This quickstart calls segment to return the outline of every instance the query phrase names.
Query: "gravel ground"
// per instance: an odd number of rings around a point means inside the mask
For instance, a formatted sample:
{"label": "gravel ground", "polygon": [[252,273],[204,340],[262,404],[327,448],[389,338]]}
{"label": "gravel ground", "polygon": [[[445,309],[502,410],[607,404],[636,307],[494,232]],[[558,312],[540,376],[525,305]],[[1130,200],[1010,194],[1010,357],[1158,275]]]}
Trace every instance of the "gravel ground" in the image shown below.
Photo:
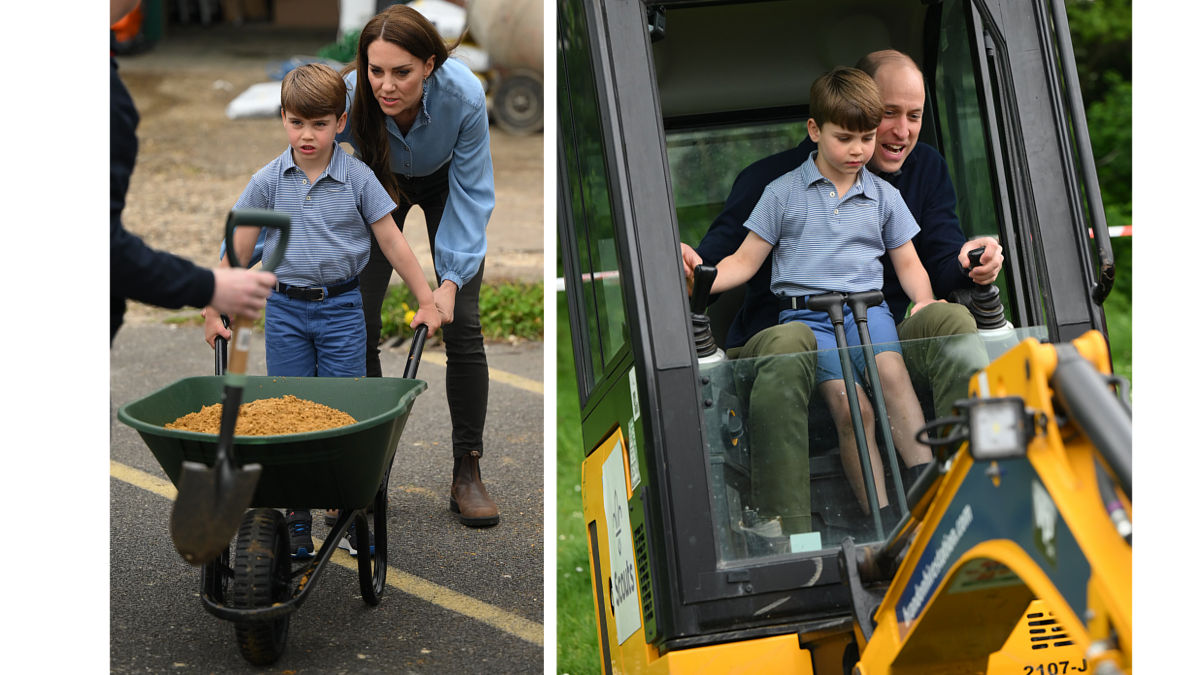
{"label": "gravel ground", "polygon": [[[143,237],[150,246],[172,252],[203,265],[213,265],[223,232],[225,217],[252,174],[285,149],[287,140],[277,117],[229,120],[224,112],[230,101],[254,84],[271,80],[270,74],[285,58],[315,54],[335,37],[318,32],[249,25],[204,28],[173,26],[163,41],[144,54],[118,57],[119,72],[140,112],[138,164],[134,172],[123,220],[127,229]],[[498,203],[488,227],[489,248],[485,281],[543,279],[543,135],[512,136],[493,125],[490,133]],[[431,279],[433,267],[420,209],[413,209],[405,226],[406,235]],[[131,302],[126,321],[157,319],[169,312]]]}

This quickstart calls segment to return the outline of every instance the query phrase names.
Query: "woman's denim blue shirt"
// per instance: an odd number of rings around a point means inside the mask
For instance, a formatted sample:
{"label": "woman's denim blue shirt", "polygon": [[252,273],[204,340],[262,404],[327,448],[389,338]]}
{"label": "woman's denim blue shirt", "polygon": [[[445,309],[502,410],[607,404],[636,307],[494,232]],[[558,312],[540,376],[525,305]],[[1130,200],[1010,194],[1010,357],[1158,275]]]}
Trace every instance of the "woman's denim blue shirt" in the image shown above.
{"label": "woman's denim blue shirt", "polygon": [[[486,226],[496,202],[485,95],[478,77],[460,61],[450,57],[428,78],[417,117],[407,134],[402,134],[392,118],[386,118],[390,144],[391,168],[394,173],[407,177],[427,176],[449,163],[449,194],[433,247],[435,265],[442,280],[451,280],[461,289],[477,273],[486,251]],[[345,78],[352,103],[357,82],[357,71],[351,71]],[[354,143],[348,123],[336,141]]]}

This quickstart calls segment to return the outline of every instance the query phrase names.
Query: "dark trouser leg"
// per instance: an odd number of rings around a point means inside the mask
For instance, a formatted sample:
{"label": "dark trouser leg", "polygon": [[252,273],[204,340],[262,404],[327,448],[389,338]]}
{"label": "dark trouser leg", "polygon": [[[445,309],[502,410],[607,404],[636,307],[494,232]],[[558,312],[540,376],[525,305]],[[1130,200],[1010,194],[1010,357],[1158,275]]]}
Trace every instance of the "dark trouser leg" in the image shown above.
{"label": "dark trouser leg", "polygon": [[[454,321],[442,327],[442,336],[446,351],[446,395],[452,423],[452,445],[454,457],[460,458],[474,451],[483,453],[482,437],[488,398],[489,378],[479,313],[479,296],[484,270],[484,260],[471,280],[459,288],[455,298]],[[428,238],[436,252],[436,237],[447,195],[445,191],[418,202],[425,214]],[[441,274],[439,269],[438,278],[440,284]]]}
{"label": "dark trouser leg", "polygon": [[808,440],[808,406],[814,384],[816,341],[811,330],[800,321],[771,327],[755,335],[740,349],[730,351],[738,359],[754,358],[747,419],[751,449],[751,499],[761,518],[780,517],[784,534],[810,532],[812,527]]}
{"label": "dark trouser leg", "polygon": [[483,452],[482,438],[489,391],[489,376],[479,315],[479,294],[485,264],[481,262],[478,273],[456,294],[454,321],[442,327],[447,359],[446,374],[446,395],[451,416],[453,453],[455,457],[461,457],[473,451]]}
{"label": "dark trouser leg", "polygon": [[[499,520],[498,508],[489,495],[482,480],[479,463],[483,450],[482,438],[488,398],[489,377],[479,313],[479,297],[485,263],[481,261],[478,270],[456,293],[453,322],[441,328],[447,358],[446,373],[446,394],[452,425],[452,449],[454,461],[450,506],[463,524],[475,527],[495,526]],[[428,239],[433,249],[436,261],[438,231],[448,193],[447,175],[442,173],[429,177],[419,185],[407,184],[402,178],[401,187],[421,208],[425,215]],[[443,276],[438,269],[439,285]]]}
{"label": "dark trouser leg", "polygon": [[927,387],[932,391],[936,417],[949,416],[955,401],[967,397],[969,378],[988,363],[987,353],[972,316],[966,307],[952,303],[934,303],[902,321],[897,328],[901,341],[920,340],[902,347],[905,362],[915,386],[919,388]]}

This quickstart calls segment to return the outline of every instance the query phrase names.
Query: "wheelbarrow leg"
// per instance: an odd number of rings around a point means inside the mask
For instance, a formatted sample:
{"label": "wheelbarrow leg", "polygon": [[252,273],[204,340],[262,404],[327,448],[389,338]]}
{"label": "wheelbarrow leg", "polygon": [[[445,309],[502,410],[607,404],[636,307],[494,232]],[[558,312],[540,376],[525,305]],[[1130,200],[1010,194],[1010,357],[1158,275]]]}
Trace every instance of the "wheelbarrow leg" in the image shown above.
{"label": "wheelbarrow leg", "polygon": [[[385,475],[373,502],[373,515],[358,511],[355,515],[355,528],[359,534],[360,548],[357,556],[360,588],[364,602],[372,606],[378,604],[385,586],[387,569],[387,486],[389,470]],[[374,551],[362,550],[373,531],[374,535]],[[367,528],[369,515],[373,521],[369,532]]]}

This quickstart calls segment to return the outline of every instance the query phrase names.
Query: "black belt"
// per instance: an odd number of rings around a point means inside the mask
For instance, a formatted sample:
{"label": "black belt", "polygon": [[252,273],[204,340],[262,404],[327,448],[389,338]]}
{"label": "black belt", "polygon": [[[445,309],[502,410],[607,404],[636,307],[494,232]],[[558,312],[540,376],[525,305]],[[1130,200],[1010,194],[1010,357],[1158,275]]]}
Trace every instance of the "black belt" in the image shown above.
{"label": "black belt", "polygon": [[779,311],[790,310],[794,310],[807,309],[806,301],[809,296],[778,296],[779,302]]}
{"label": "black belt", "polygon": [[293,286],[278,281],[274,289],[291,298],[309,301],[321,301],[327,298],[334,297],[357,288],[360,280],[356,277],[344,282],[324,287],[314,287],[310,288]]}

